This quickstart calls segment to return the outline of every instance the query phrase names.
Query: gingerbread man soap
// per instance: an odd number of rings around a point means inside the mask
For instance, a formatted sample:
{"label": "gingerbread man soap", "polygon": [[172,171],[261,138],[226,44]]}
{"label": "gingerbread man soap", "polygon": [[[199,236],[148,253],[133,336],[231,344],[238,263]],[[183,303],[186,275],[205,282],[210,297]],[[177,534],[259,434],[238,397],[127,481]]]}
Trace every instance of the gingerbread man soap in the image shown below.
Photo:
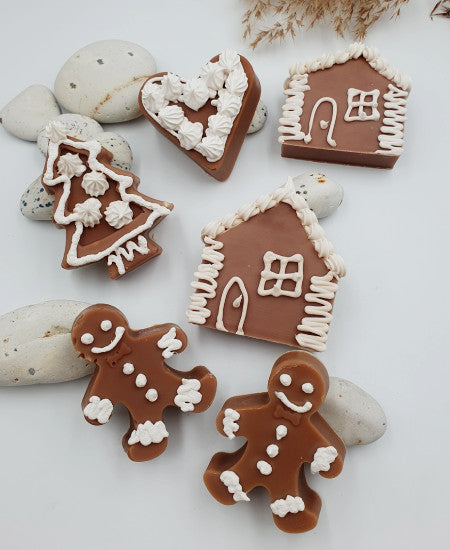
{"label": "gingerbread man soap", "polygon": [[186,80],[172,73],[159,73],[152,76],[147,80],[140,91],[139,100],[142,113],[157,129],[185,153],[204,170],[219,181],[225,180],[231,173],[255,112],[261,93],[260,84],[248,60],[231,50],[227,50],[214,57],[203,67],[199,77]]}
{"label": "gingerbread man soap", "polygon": [[389,65],[387,61],[381,58],[377,51],[360,43],[355,43],[345,50],[304,63],[294,65],[286,82],[284,93],[286,97],[279,129],[282,156],[292,158],[385,168],[392,168],[403,151],[404,125],[406,118],[406,103],[411,86],[410,78]]}
{"label": "gingerbread man soap", "polygon": [[139,179],[133,174],[110,165],[113,156],[95,140],[83,141],[68,136],[60,123],[50,123],[46,130],[49,141],[46,164],[42,179],[42,183],[48,192],[55,195],[53,218],[55,225],[66,230],[66,244],[62,267],[67,269],[81,266],[102,260],[106,260],[110,277],[115,279],[161,253],[162,249],[147,235],[173,208],[173,204],[150,198],[138,191]]}
{"label": "gingerbread man soap", "polygon": [[247,442],[234,453],[219,452],[213,456],[204,474],[204,481],[209,491],[220,503],[228,505],[250,501],[249,493],[257,486],[265,487],[270,495],[270,507],[275,524],[284,531],[294,533],[307,531],[316,527],[321,507],[321,500],[318,494],[308,486],[305,476],[307,464],[313,474],[319,473],[326,478],[336,477],[342,470],[345,454],[345,445],[318,412],[327,394],[329,382],[327,371],[321,362],[308,352],[292,351],[283,355],[275,362],[268,383],[268,392],[232,397],[225,402],[217,418],[217,430],[232,440],[236,435],[245,437]]}
{"label": "gingerbread man soap", "polygon": [[163,421],[163,412],[168,407],[175,407],[184,412],[204,412],[210,405],[216,392],[216,378],[203,365],[186,372],[178,371],[166,365],[165,360],[184,350],[187,344],[187,337],[180,327],[170,323],[133,331],[123,314],[111,305],[97,304],[86,309],[75,320],[72,330],[72,339],[74,347],[85,360],[95,363],[96,368],[82,401],[82,408],[86,420],[94,425],[102,425],[109,421],[115,404],[122,403],[128,410],[130,417],[130,426],[122,441],[125,450],[130,459],[137,461],[151,460],[163,453],[167,445],[168,432]]}

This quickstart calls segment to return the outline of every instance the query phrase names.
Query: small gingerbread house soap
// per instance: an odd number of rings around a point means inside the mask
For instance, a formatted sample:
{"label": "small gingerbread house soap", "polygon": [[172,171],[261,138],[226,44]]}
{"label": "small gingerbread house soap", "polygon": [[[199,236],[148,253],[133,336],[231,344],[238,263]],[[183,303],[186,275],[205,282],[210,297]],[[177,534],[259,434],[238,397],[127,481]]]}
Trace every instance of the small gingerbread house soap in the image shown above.
{"label": "small gingerbread house soap", "polygon": [[195,289],[187,315],[190,322],[219,330],[317,351],[325,350],[333,303],[339,279],[346,273],[342,258],[335,253],[315,215],[309,208],[304,198],[296,193],[291,177],[286,185],[242,208],[218,222],[210,223],[203,231],[204,248],[201,263],[195,275],[197,279],[191,285]]}
{"label": "small gingerbread house soap", "polygon": [[286,82],[284,93],[286,97],[279,129],[282,156],[286,157],[385,168],[392,168],[403,150],[404,123],[406,119],[406,103],[411,85],[410,78],[396,70],[380,57],[377,51],[360,43],[355,43],[346,50],[332,55],[325,55],[313,61],[294,65]]}

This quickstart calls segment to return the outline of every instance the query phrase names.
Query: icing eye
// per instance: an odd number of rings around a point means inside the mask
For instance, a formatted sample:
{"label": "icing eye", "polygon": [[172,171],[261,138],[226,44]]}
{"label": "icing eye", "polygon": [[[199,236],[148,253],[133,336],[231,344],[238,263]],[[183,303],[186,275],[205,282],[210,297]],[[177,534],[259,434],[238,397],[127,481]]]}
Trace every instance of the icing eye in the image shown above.
{"label": "icing eye", "polygon": [[109,320],[103,320],[100,325],[101,329],[106,332],[107,331],[109,331],[112,327],[112,322]]}
{"label": "icing eye", "polygon": [[84,333],[81,337],[81,342],[86,345],[91,344],[94,340],[94,338],[92,334],[88,333]]}
{"label": "icing eye", "polygon": [[313,393],[314,389],[314,386],[310,383],[304,383],[302,386],[302,388],[303,392],[309,394]]}
{"label": "icing eye", "polygon": [[283,386],[288,386],[291,384],[292,380],[291,376],[287,374],[281,374],[280,377],[280,381]]}

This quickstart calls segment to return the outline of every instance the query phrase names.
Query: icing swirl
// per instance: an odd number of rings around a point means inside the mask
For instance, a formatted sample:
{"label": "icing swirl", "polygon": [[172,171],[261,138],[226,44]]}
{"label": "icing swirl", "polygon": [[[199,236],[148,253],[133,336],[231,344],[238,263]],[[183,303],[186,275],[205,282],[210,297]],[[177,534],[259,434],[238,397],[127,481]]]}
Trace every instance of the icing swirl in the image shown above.
{"label": "icing swirl", "polygon": [[107,179],[104,173],[94,170],[84,175],[81,185],[86,192],[88,194],[94,197],[97,197],[105,193],[109,186]]}
{"label": "icing swirl", "polygon": [[161,125],[165,128],[169,130],[175,130],[179,128],[185,118],[183,110],[181,107],[174,105],[169,105],[161,109],[158,114],[158,118]]}
{"label": "icing swirl", "polygon": [[233,120],[228,116],[223,114],[219,114],[211,115],[208,119],[208,128],[206,131],[206,135],[214,134],[221,137],[226,136],[230,133],[233,125]]}
{"label": "icing swirl", "polygon": [[234,93],[228,90],[219,90],[219,97],[211,102],[215,106],[217,106],[218,113],[234,118],[239,112],[241,107],[242,102],[241,98],[237,97]]}
{"label": "icing swirl", "polygon": [[165,97],[163,88],[161,85],[151,82],[147,82],[144,86],[141,93],[142,101],[143,104],[146,109],[151,112],[156,113],[165,106],[168,105],[168,101]]}
{"label": "icing swirl", "polygon": [[205,82],[202,78],[196,78],[189,80],[184,84],[183,89],[182,99],[185,104],[191,109],[196,111],[203,107],[210,97],[210,93],[208,88]]}
{"label": "icing swirl", "polygon": [[214,162],[218,160],[222,157],[224,150],[225,143],[225,139],[218,136],[214,134],[211,134],[204,137],[201,142],[197,145],[195,149],[203,155],[210,162]]}
{"label": "icing swirl", "polygon": [[178,130],[178,137],[181,147],[187,150],[191,150],[199,144],[202,138],[203,134],[203,125],[199,122],[194,123],[190,122],[186,117],[180,126]]}
{"label": "icing swirl", "polygon": [[94,198],[90,198],[82,203],[77,203],[74,208],[74,212],[77,216],[77,220],[81,222],[85,227],[93,227],[99,223],[102,216],[100,211],[101,203],[98,199]]}
{"label": "icing swirl", "polygon": [[45,136],[52,142],[56,143],[63,140],[67,137],[66,129],[64,125],[59,121],[50,121],[45,128]]}
{"label": "icing swirl", "polygon": [[231,92],[235,93],[237,95],[243,95],[248,87],[248,79],[245,71],[241,70],[233,70],[228,76],[225,83],[225,87]]}
{"label": "icing swirl", "polygon": [[128,224],[132,221],[133,217],[133,213],[130,207],[128,202],[117,200],[119,201],[114,201],[109,204],[105,211],[105,218],[109,225],[115,228],[115,229],[119,229]]}
{"label": "icing swirl", "polygon": [[86,168],[83,162],[78,154],[67,153],[62,155],[58,161],[57,166],[59,173],[66,176],[70,179],[74,177],[74,176],[78,177],[85,172]]}
{"label": "icing swirl", "polygon": [[180,77],[172,73],[168,73],[161,78],[161,86],[165,97],[168,101],[177,102],[180,97],[182,93],[182,85]]}
{"label": "icing swirl", "polygon": [[[213,63],[209,61],[202,69],[201,73],[201,77],[205,82],[208,88],[213,92],[217,91],[223,87],[226,75],[225,74],[225,69],[217,62]],[[210,96],[212,95],[210,91]]]}
{"label": "icing swirl", "polygon": [[220,54],[219,59],[219,63],[225,70],[230,71],[238,68],[240,64],[240,57],[234,50],[228,49]]}

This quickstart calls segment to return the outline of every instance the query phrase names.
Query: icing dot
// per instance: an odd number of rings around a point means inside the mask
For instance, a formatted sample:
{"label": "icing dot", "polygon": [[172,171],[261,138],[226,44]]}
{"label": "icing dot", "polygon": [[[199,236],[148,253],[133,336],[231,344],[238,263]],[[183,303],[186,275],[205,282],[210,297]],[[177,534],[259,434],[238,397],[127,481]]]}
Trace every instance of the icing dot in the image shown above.
{"label": "icing dot", "polygon": [[147,379],[145,375],[141,373],[142,374],[138,374],[136,378],[135,383],[137,387],[142,387],[146,385],[147,381]]}
{"label": "icing dot", "polygon": [[291,384],[292,380],[291,376],[287,374],[281,374],[280,377],[280,381],[283,386],[288,386]]}
{"label": "icing dot", "polygon": [[81,343],[85,344],[86,345],[91,344],[94,340],[94,338],[92,334],[88,333],[84,333],[81,337]]}
{"label": "icing dot", "polygon": [[310,383],[305,383],[302,385],[302,389],[305,393],[309,394],[313,393],[314,389],[314,386]]}
{"label": "icing dot", "polygon": [[275,444],[271,444],[266,448],[266,452],[269,457],[273,458],[277,456],[279,452],[279,447]]}
{"label": "icing dot", "polygon": [[284,425],[278,425],[276,429],[276,434],[277,440],[279,440],[283,438],[287,435],[287,427]]}
{"label": "icing dot", "polygon": [[134,371],[134,365],[131,363],[125,363],[123,366],[123,373],[127,375],[132,374]]}
{"label": "icing dot", "polygon": [[272,466],[268,463],[265,461],[261,460],[257,462],[257,465],[256,465],[261,474],[266,475],[270,475],[272,472]]}
{"label": "icing dot", "polygon": [[152,388],[148,390],[147,391],[145,395],[146,399],[150,401],[151,402],[155,402],[158,398],[158,393],[156,389]]}
{"label": "icing dot", "polygon": [[103,331],[109,331],[112,327],[112,322],[109,320],[103,320],[100,326]]}

